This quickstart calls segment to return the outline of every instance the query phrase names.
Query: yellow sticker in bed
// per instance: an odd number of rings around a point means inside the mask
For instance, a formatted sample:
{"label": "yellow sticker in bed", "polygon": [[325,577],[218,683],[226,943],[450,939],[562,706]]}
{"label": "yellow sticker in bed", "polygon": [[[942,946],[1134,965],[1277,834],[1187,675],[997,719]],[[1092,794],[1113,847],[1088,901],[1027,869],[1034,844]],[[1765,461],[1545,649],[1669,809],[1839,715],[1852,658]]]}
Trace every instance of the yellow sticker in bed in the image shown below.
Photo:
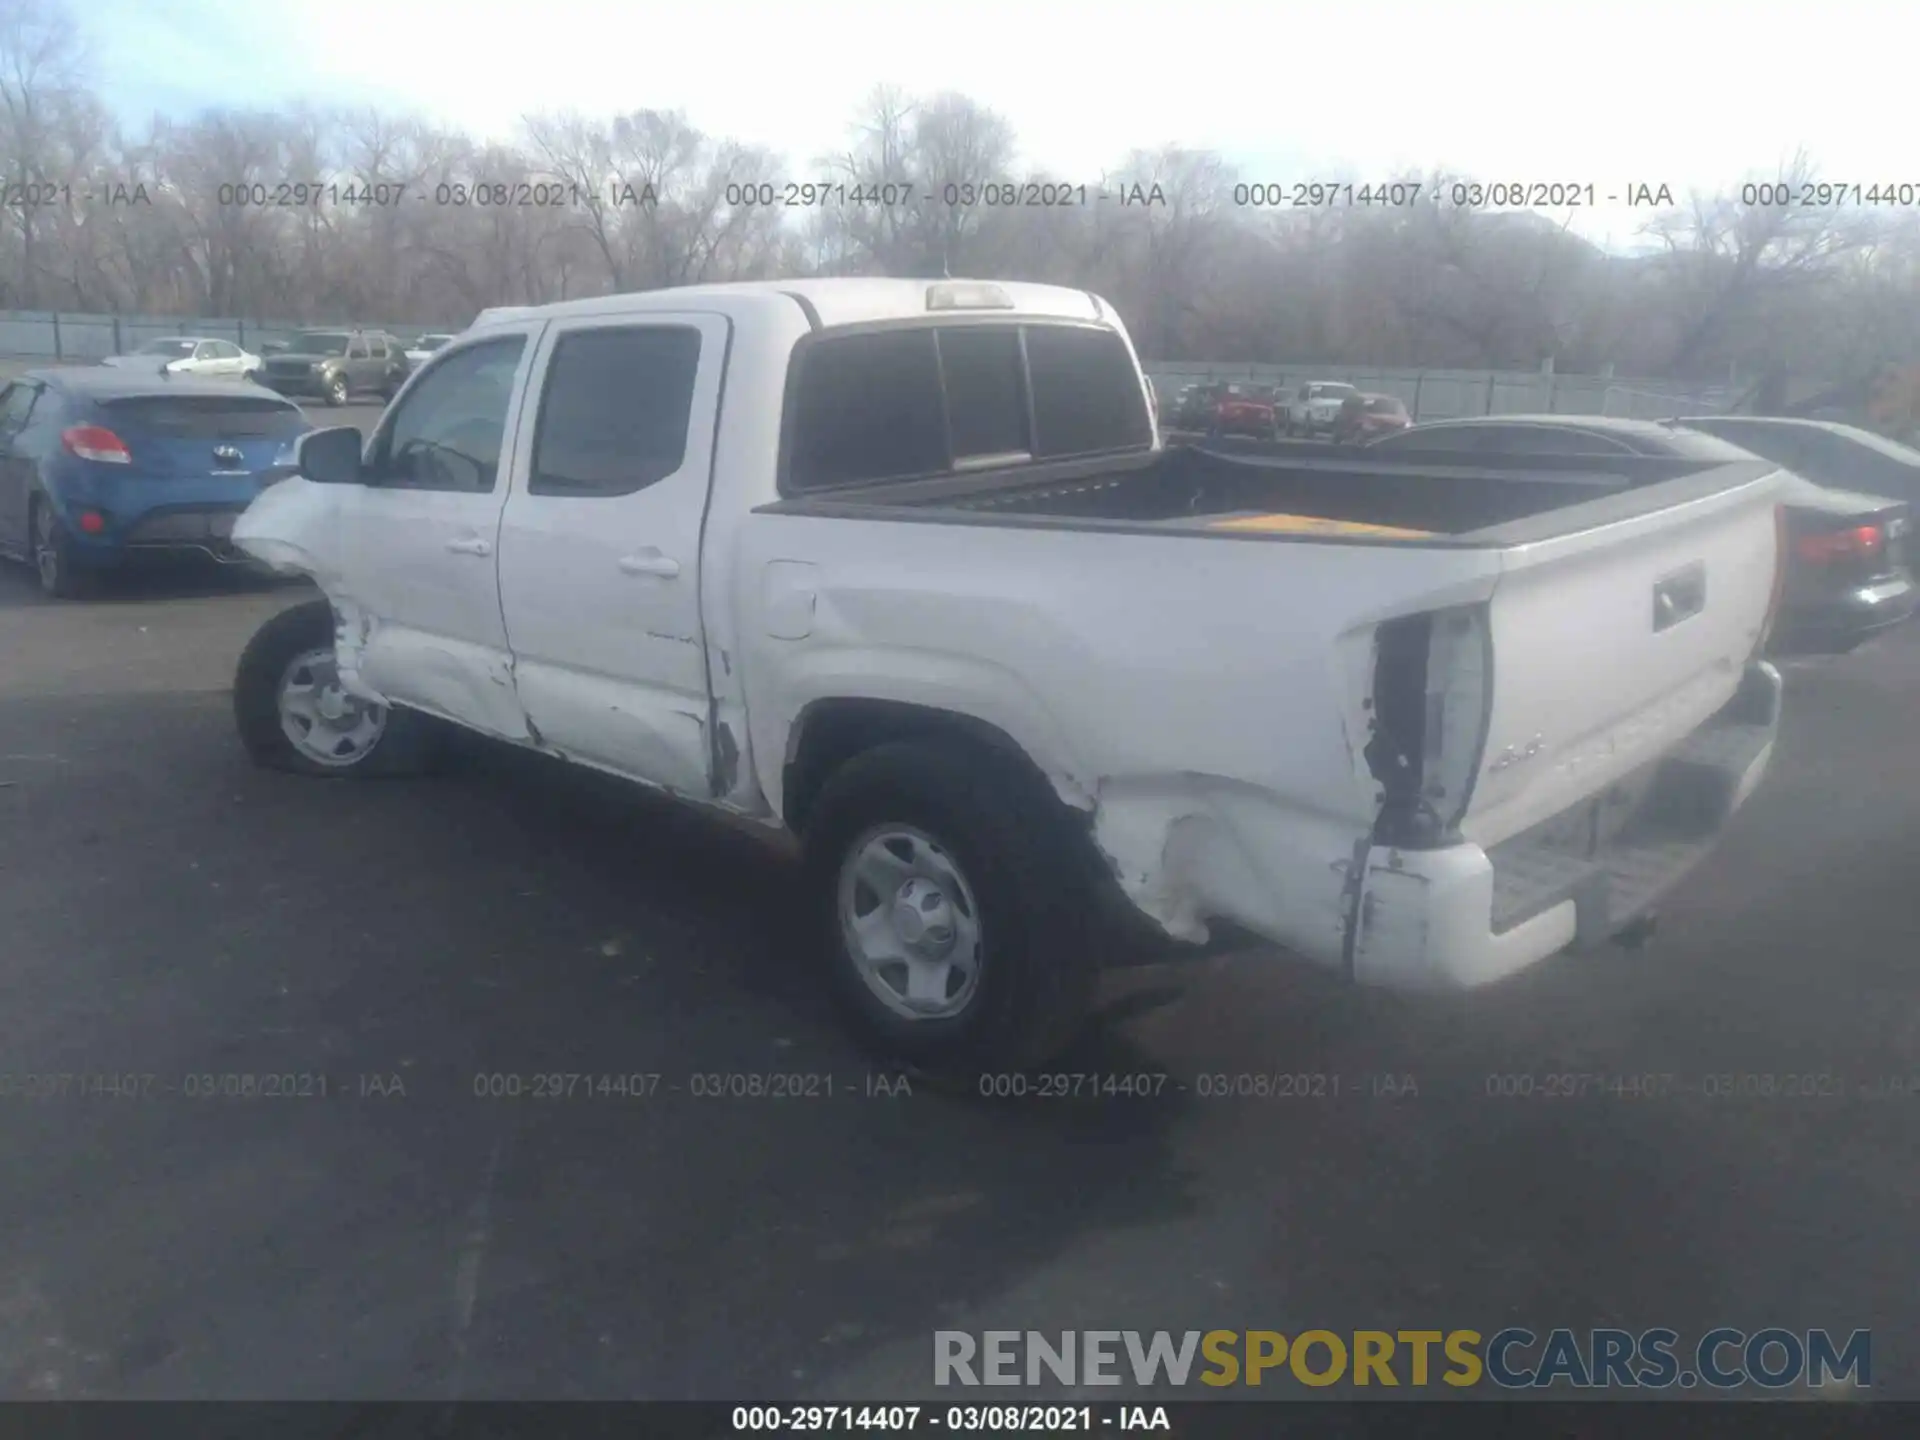
{"label": "yellow sticker in bed", "polygon": [[1207,528],[1271,533],[1375,536],[1389,538],[1423,538],[1431,536],[1434,532],[1320,517],[1284,514],[1267,514],[1241,517],[1215,522]]}

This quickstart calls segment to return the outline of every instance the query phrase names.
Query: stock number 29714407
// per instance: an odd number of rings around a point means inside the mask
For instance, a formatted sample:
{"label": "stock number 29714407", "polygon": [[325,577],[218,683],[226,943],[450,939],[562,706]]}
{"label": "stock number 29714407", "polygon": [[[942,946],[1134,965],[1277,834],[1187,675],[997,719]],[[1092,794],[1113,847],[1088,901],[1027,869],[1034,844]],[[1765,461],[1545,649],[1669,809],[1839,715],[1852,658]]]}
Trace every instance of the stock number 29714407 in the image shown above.
{"label": "stock number 29714407", "polygon": [[852,1406],[826,1405],[734,1406],[732,1413],[732,1428],[735,1432],[788,1433],[802,1432],[859,1431],[891,1433],[911,1433],[916,1429],[924,1407],[916,1405],[874,1405]]}

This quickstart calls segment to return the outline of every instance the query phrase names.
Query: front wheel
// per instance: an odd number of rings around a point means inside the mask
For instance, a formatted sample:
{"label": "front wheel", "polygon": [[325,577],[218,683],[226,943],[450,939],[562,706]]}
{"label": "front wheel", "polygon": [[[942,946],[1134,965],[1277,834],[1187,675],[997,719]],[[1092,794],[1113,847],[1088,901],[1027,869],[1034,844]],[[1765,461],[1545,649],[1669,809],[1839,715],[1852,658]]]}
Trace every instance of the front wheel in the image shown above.
{"label": "front wheel", "polygon": [[323,777],[412,774],[429,768],[437,754],[440,734],[430,717],[371,703],[351,694],[341,685],[335,651],[335,621],[330,603],[324,599],[296,605],[267,621],[245,648],[236,672],[233,704],[240,739],[253,761],[265,767]]}
{"label": "front wheel", "polygon": [[808,817],[805,838],[809,880],[836,995],[868,1046],[935,1079],[965,1086],[987,1073],[1027,1070],[1054,1058],[1073,1040],[1094,1010],[1099,969],[1087,875],[1075,862],[1074,838],[1050,792],[1014,760],[951,740],[889,742],[853,759],[829,779]]}
{"label": "front wheel", "polygon": [[326,382],[324,399],[330,407],[342,407],[349,399],[349,386],[346,377],[337,375]]}

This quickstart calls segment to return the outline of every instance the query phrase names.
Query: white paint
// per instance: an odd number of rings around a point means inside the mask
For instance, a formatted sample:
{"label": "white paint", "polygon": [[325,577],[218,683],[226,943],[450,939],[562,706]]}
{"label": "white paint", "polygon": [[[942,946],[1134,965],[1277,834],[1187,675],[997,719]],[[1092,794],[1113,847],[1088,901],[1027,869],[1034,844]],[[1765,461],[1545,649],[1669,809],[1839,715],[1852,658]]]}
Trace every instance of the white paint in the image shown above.
{"label": "white paint", "polygon": [[[799,293],[828,327],[925,314],[929,282],[871,278],[707,286],[613,296],[485,316],[409,381],[394,409],[449,355],[503,333],[527,335],[493,495],[440,495],[287,482],[264,495],[235,530],[247,550],[316,577],[340,610],[343,677],[369,691],[779,828],[796,727],[813,703],[858,698],[933,707],[996,727],[1026,752],[1066,804],[1091,813],[1093,836],[1133,903],[1173,935],[1198,941],[1222,917],[1367,981],[1415,987],[1481,984],[1554,952],[1574,937],[1570,905],[1493,936],[1488,845],[1566,807],[1676,744],[1730,696],[1758,637],[1771,589],[1773,487],[1763,481],[1629,521],[1511,550],[1237,541],[1178,532],[1067,530],[771,513],[789,360],[810,326]],[[536,400],[557,337],[611,323],[693,325],[704,340],[685,464],[632,496],[595,499],[528,495]],[[1436,639],[1432,702],[1446,706],[1440,777],[1463,783],[1483,724],[1487,743],[1461,845],[1415,856],[1369,851],[1380,789],[1365,760],[1377,625],[1446,606],[1483,616],[1493,653],[1489,676],[1474,629]],[[1650,629],[1654,582],[1698,560],[1711,576],[1708,610],[1660,635]],[[1085,292],[1011,283],[1012,316],[1120,323]],[[1536,760],[1496,772],[1486,764],[1543,736]],[[448,551],[459,537],[499,541],[491,559]]]}

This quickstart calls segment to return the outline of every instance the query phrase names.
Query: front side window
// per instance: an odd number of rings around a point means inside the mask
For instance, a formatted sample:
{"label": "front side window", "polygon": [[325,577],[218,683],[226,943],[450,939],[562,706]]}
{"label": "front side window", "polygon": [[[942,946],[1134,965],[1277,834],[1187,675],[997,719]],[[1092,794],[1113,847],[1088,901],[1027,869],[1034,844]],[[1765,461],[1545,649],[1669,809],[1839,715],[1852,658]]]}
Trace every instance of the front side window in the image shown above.
{"label": "front side window", "polygon": [[494,489],[515,374],[526,342],[523,336],[510,336],[479,343],[441,360],[412,387],[390,415],[375,443],[371,484],[397,488],[488,492]]}
{"label": "front side window", "polygon": [[535,437],[529,493],[576,496],[614,496],[635,493],[679,471],[685,461],[701,347],[699,330],[679,325],[617,326],[565,334],[557,340],[548,364]]}
{"label": "front side window", "polygon": [[355,337],[352,341],[347,352],[347,359],[367,359],[369,354],[367,341],[360,337]]}

